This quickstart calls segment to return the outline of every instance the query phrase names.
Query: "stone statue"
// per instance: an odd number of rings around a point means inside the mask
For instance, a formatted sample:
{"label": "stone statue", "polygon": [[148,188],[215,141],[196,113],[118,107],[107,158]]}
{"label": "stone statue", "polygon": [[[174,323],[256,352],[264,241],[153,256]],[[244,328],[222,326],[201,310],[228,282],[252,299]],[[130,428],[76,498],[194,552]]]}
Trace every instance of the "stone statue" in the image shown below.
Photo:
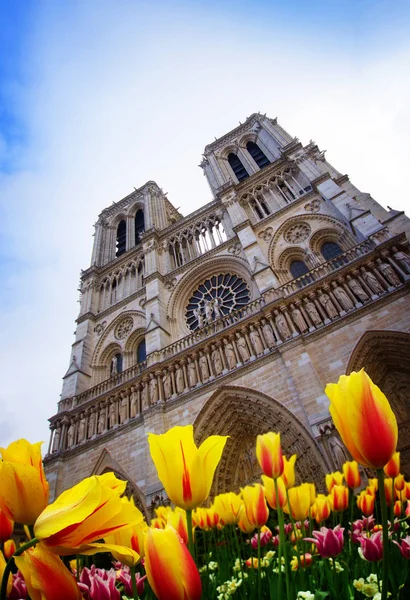
{"label": "stone statue", "polygon": [[220,318],[223,316],[221,311],[220,308],[220,301],[218,297],[215,297],[213,305],[214,315],[215,320]]}
{"label": "stone statue", "polygon": [[149,385],[147,380],[145,378],[145,380],[141,382],[142,387],[141,394],[141,407],[143,411],[148,409],[149,407],[149,400],[148,396],[149,394],[148,385]]}
{"label": "stone statue", "polygon": [[334,281],[333,284],[333,292],[336,299],[337,299],[341,306],[343,310],[347,311],[353,308],[354,308],[353,302],[351,300],[345,291],[341,286],[337,286],[337,285]]}
{"label": "stone statue", "polygon": [[362,302],[366,302],[369,298],[368,294],[367,294],[359,283],[353,278],[349,275],[347,275],[346,280],[347,280],[347,284],[350,289],[357,298]]}
{"label": "stone statue", "polygon": [[347,461],[352,460],[348,453],[343,444],[339,438],[335,433],[334,435],[330,435],[329,440],[329,447],[334,464],[336,469],[341,469],[343,464]]}
{"label": "stone statue", "polygon": [[210,300],[205,300],[204,302],[205,320],[207,324],[211,324],[212,322],[212,304]]}
{"label": "stone statue", "polygon": [[220,349],[216,348],[213,344],[212,348],[211,357],[214,367],[214,372],[216,376],[220,375],[221,374],[223,370],[223,366],[219,350]]}
{"label": "stone statue", "polygon": [[198,324],[198,328],[202,328],[204,324],[202,312],[200,306],[197,307],[199,308],[194,308],[193,310],[193,314],[194,316],[197,320]]}
{"label": "stone statue", "polygon": [[177,364],[175,372],[175,378],[177,393],[181,393],[183,392],[185,387],[184,382],[183,370],[179,364]]}
{"label": "stone statue", "polygon": [[276,342],[275,339],[272,329],[270,325],[266,319],[262,319],[261,322],[262,330],[265,341],[268,347],[270,348],[274,346]]}
{"label": "stone statue", "polygon": [[229,369],[231,369],[235,368],[237,363],[234,348],[232,342],[228,341],[225,345],[225,353]]}
{"label": "stone statue", "polygon": [[88,426],[88,438],[91,439],[95,432],[96,417],[96,414],[93,410],[90,415],[89,417]]}
{"label": "stone statue", "polygon": [[188,377],[189,385],[191,388],[197,385],[197,375],[195,362],[193,359],[188,361]]}
{"label": "stone statue", "polygon": [[259,333],[252,324],[250,327],[249,333],[249,337],[253,347],[256,355],[263,354],[264,350],[263,344]]}
{"label": "stone statue", "polygon": [[130,405],[130,418],[134,418],[137,415],[138,411],[138,395],[135,386],[131,386]]}
{"label": "stone statue", "polygon": [[167,369],[165,369],[162,380],[163,381],[163,385],[164,393],[165,400],[167,400],[171,397],[172,393],[172,385],[171,376]]}
{"label": "stone statue", "polygon": [[383,293],[384,291],[381,285],[375,276],[371,271],[366,271],[365,267],[361,267],[361,270],[363,279],[373,293],[376,294]]}
{"label": "stone statue", "polygon": [[338,313],[329,295],[323,292],[322,291],[318,298],[320,303],[321,303],[327,313],[327,314],[330,319],[334,318],[338,316]]}
{"label": "stone statue", "polygon": [[300,310],[296,306],[292,304],[291,307],[291,314],[294,323],[301,333],[303,333],[308,330],[308,326]]}
{"label": "stone statue", "polygon": [[305,304],[305,307],[306,311],[311,319],[313,324],[316,326],[318,326],[322,324],[322,320],[316,308],[316,307],[312,301],[308,300]]}
{"label": "stone statue", "polygon": [[116,405],[116,404],[114,400],[110,402],[109,409],[109,420],[110,428],[111,428],[118,424]]}
{"label": "stone statue", "polygon": [[97,432],[98,434],[102,434],[104,432],[105,428],[105,410],[103,409],[101,409],[99,413],[98,421],[97,426]]}
{"label": "stone statue", "polygon": [[52,453],[56,452],[59,450],[61,434],[61,430],[59,426],[55,431],[54,433],[52,449]]}
{"label": "stone statue", "polygon": [[78,443],[82,442],[85,439],[86,435],[86,421],[84,413],[81,413],[78,427],[77,440]]}
{"label": "stone statue", "polygon": [[149,387],[150,397],[150,401],[151,405],[155,404],[157,403],[159,399],[157,378],[151,373],[150,376]]}
{"label": "stone statue", "polygon": [[376,262],[378,265],[379,270],[391,285],[395,286],[400,285],[401,282],[393,269],[390,264],[381,261],[381,259],[377,259]]}
{"label": "stone statue", "polygon": [[128,418],[128,397],[126,393],[124,392],[120,392],[120,398],[121,396],[120,405],[120,423],[125,423],[125,422]]}
{"label": "stone statue", "polygon": [[238,353],[242,362],[247,362],[245,361],[249,360],[250,356],[246,341],[244,337],[242,337],[240,333],[236,333],[237,338],[236,342]]}
{"label": "stone statue", "polygon": [[394,257],[398,262],[403,269],[405,273],[410,273],[410,257],[402,251],[398,251],[396,247],[393,247]]}
{"label": "stone statue", "polygon": [[112,376],[114,376],[116,373],[117,375],[117,360],[116,356],[114,356],[111,361],[110,374]]}
{"label": "stone statue", "polygon": [[73,446],[74,444],[74,437],[75,427],[73,422],[70,422],[69,429],[68,427],[67,442],[67,447],[69,448]]}
{"label": "stone statue", "polygon": [[291,333],[286,320],[285,316],[277,310],[274,311],[275,317],[275,322],[282,340],[285,340],[291,336]]}
{"label": "stone statue", "polygon": [[204,382],[208,380],[210,376],[207,358],[204,354],[201,353],[199,359],[199,367],[201,375],[202,382]]}

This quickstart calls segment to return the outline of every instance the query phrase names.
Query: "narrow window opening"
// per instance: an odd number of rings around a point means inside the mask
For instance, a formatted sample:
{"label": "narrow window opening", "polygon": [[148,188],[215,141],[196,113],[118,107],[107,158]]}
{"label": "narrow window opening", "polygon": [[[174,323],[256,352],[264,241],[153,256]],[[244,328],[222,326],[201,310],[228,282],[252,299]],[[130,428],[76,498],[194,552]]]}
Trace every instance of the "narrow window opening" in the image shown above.
{"label": "narrow window opening", "polygon": [[249,153],[255,161],[259,168],[262,169],[270,164],[269,160],[261,149],[255,142],[249,141],[246,146]]}
{"label": "narrow window opening", "polygon": [[228,161],[235,175],[239,182],[240,182],[249,177],[249,175],[241,161],[237,155],[231,153],[228,157]]}
{"label": "narrow window opening", "polygon": [[144,214],[142,209],[138,210],[135,216],[135,245],[138,245],[141,241],[141,234],[145,231],[145,227]]}
{"label": "narrow window opening", "polygon": [[116,253],[116,257],[118,257],[124,253],[125,253],[126,249],[126,224],[125,220],[121,220],[117,228],[117,232]]}

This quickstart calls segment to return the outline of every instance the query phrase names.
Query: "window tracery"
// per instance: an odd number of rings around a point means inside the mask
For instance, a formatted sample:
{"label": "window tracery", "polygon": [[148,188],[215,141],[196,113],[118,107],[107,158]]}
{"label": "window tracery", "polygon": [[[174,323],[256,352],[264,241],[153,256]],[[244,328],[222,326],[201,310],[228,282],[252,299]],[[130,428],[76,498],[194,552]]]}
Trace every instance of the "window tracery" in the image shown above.
{"label": "window tracery", "polygon": [[168,247],[171,263],[171,268],[177,268],[216,247],[226,241],[227,237],[221,219],[215,215],[211,215],[205,219],[179,232],[169,240]]}

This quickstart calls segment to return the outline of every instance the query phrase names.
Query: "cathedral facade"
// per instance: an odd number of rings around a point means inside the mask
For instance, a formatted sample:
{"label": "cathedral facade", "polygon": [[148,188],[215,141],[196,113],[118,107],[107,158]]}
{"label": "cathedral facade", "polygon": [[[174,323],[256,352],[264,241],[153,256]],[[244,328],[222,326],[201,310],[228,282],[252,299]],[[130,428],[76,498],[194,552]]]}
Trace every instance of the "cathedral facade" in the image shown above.
{"label": "cathedral facade", "polygon": [[298,453],[297,470],[304,479],[321,483],[325,471],[338,468],[348,456],[330,421],[324,386],[341,375],[363,367],[388,396],[399,421],[399,444],[404,472],[410,472],[410,409],[407,391],[410,384],[410,220],[401,212],[383,209],[368,193],[363,193],[329,163],[314,141],[304,146],[266,115],[253,114],[241,125],[205,147],[201,165],[214,197],[209,203],[184,218],[153,180],[101,212],[97,222],[91,266],[81,273],[81,305],[70,362],[56,414],[50,419],[51,435],[45,465],[53,497],[85,477],[111,470],[129,482],[129,489],[144,512],[166,499],[148,451],[147,433],[162,433],[175,425],[193,424],[198,445],[211,434],[230,435],[215,478],[212,494],[238,489],[259,475],[254,453],[256,435],[271,430],[280,431],[285,454]]}

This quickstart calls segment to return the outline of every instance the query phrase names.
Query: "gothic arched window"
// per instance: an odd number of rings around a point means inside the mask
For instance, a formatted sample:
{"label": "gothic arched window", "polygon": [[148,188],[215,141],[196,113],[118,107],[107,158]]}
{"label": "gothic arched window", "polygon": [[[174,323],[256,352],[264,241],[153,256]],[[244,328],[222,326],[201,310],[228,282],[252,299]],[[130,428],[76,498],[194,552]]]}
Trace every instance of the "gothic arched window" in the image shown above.
{"label": "gothic arched window", "polygon": [[313,282],[313,278],[309,273],[309,268],[304,261],[300,260],[293,260],[289,267],[289,269],[294,279],[302,278],[298,282],[298,287],[302,287],[312,282]]}
{"label": "gothic arched window", "polygon": [[126,249],[126,224],[125,220],[121,220],[117,227],[116,250],[116,257],[118,257],[124,253],[125,253]]}
{"label": "gothic arched window", "polygon": [[136,212],[135,219],[135,245],[138,245],[141,241],[141,235],[145,230],[145,225],[143,209],[142,211],[141,209]]}
{"label": "gothic arched window", "polygon": [[138,344],[136,353],[137,363],[138,364],[144,363],[146,359],[146,343],[144,338],[139,344]]}
{"label": "gothic arched window", "polygon": [[332,260],[330,259],[335,258],[344,252],[342,251],[341,247],[335,242],[331,241],[329,242],[325,242],[321,247],[321,253],[325,260]]}
{"label": "gothic arched window", "polygon": [[237,155],[231,152],[228,157],[228,161],[235,175],[239,182],[240,182],[249,177],[249,175],[241,161]]}
{"label": "gothic arched window", "polygon": [[246,146],[249,153],[255,161],[259,168],[262,169],[270,164],[269,160],[264,153],[256,143],[249,141]]}

